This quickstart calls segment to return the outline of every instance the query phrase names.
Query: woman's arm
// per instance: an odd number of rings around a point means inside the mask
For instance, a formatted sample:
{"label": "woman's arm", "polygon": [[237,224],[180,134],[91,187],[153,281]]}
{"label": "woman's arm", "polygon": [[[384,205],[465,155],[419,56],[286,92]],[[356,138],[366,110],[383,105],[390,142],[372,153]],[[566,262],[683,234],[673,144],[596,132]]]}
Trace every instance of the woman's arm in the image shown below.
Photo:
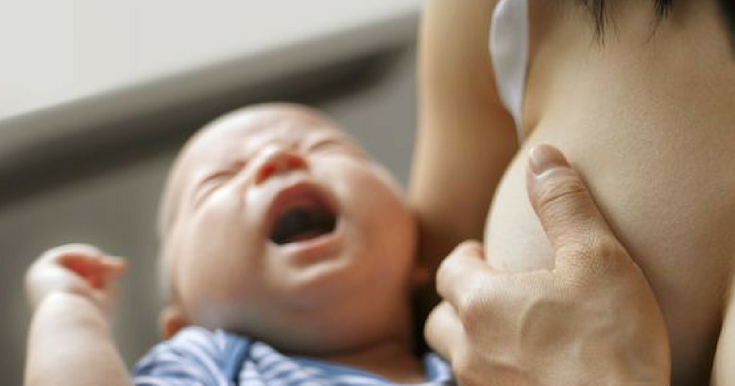
{"label": "woman's arm", "polygon": [[432,0],[427,2],[422,21],[419,46],[419,124],[409,192],[410,200],[418,216],[420,225],[420,258],[434,271],[441,261],[457,244],[466,239],[481,237],[485,219],[495,188],[517,148],[517,141],[512,119],[502,107],[496,93],[493,71],[488,52],[489,23],[496,1],[480,0]]}
{"label": "woman's arm", "polygon": [[114,343],[109,324],[109,316],[114,305],[116,291],[113,286],[114,280],[126,269],[123,261],[105,256],[98,249],[83,245],[68,245],[48,251],[31,266],[26,277],[26,286],[33,313],[29,334],[24,385],[29,386],[68,386],[131,385],[130,378]]}

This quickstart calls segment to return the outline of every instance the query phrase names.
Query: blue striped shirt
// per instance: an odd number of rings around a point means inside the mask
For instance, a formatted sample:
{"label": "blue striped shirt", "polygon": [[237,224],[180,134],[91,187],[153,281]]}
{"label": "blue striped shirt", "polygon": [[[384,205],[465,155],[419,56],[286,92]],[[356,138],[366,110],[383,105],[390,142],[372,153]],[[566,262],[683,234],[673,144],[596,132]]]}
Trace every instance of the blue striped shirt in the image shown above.
{"label": "blue striped shirt", "polygon": [[[219,330],[213,332],[197,327],[188,327],[180,332],[173,338],[156,346],[138,362],[133,371],[134,385],[139,386],[297,386],[390,385],[394,383],[380,376],[348,366],[307,358],[286,356],[264,343]],[[444,361],[434,354],[427,354],[424,359],[425,374],[427,381],[420,385],[454,385],[449,367]]]}

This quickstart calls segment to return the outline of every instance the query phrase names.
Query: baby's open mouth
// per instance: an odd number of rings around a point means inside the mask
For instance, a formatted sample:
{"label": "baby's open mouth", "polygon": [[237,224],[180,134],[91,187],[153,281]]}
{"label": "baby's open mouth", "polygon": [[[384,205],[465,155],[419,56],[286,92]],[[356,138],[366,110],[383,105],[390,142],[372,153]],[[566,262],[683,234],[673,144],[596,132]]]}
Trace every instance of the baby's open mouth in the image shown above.
{"label": "baby's open mouth", "polygon": [[335,229],[337,221],[337,216],[327,204],[326,202],[316,195],[308,194],[287,202],[276,217],[269,237],[276,244],[281,245],[309,240],[328,234],[332,233]]}

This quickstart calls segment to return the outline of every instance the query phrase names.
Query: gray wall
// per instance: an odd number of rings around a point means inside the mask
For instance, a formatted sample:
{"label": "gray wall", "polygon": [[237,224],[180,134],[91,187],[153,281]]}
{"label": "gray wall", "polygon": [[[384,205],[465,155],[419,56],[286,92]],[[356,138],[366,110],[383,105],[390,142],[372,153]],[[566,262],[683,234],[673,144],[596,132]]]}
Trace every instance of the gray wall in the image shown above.
{"label": "gray wall", "polygon": [[[8,203],[0,203],[0,299],[6,312],[0,320],[0,340],[6,345],[0,352],[0,371],[5,385],[21,384],[29,316],[23,292],[23,278],[25,270],[38,255],[47,248],[69,242],[92,243],[111,253],[127,257],[130,269],[123,282],[123,294],[117,311],[115,328],[118,345],[129,366],[157,341],[157,302],[155,270],[156,241],[154,229],[158,198],[167,170],[182,140],[161,142],[160,151],[123,162],[92,174],[55,184],[41,192],[34,192]],[[337,93],[332,89],[325,94],[317,88],[297,101],[311,103],[324,110],[339,122],[405,183],[408,174],[415,123],[415,99],[414,52],[409,48],[394,54],[373,73],[374,81],[358,82],[359,86],[339,86]]]}

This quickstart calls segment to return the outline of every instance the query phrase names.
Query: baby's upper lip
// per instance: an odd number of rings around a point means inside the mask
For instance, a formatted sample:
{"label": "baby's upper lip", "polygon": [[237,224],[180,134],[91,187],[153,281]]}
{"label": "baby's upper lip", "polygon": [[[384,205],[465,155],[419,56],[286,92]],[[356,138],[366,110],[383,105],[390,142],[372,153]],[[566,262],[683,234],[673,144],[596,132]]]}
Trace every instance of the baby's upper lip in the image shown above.
{"label": "baby's upper lip", "polygon": [[289,182],[283,185],[274,196],[269,205],[266,215],[266,229],[268,237],[273,233],[276,222],[285,212],[301,204],[308,203],[317,203],[326,207],[332,213],[336,216],[338,212],[338,208],[336,200],[331,192],[316,182],[302,178],[295,181]]}

